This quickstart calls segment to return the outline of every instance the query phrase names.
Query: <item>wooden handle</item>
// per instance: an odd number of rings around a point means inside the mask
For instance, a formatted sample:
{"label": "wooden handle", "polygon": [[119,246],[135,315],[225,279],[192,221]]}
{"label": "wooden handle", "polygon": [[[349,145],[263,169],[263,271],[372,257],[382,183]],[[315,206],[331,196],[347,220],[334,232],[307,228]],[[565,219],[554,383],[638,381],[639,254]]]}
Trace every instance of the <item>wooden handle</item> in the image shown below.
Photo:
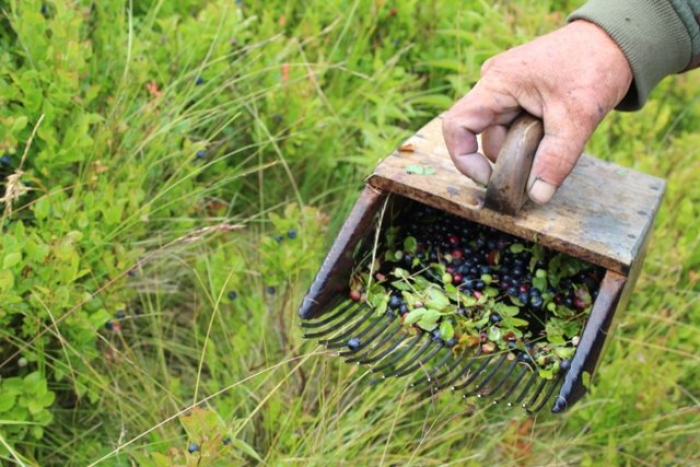
{"label": "wooden handle", "polygon": [[541,120],[525,112],[515,120],[509,130],[504,143],[500,151],[486,192],[485,207],[506,214],[515,215],[519,212],[527,198],[525,190],[527,182],[537,148],[544,134],[544,128]]}

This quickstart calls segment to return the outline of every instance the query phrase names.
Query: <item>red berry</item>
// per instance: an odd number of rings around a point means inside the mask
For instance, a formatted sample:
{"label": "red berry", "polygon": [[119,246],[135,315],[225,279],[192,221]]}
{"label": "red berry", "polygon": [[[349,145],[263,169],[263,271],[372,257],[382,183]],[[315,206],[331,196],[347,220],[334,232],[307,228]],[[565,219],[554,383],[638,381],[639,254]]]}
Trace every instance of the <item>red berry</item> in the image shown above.
{"label": "red berry", "polygon": [[455,273],[453,276],[453,284],[458,285],[456,284],[460,284],[463,280],[463,275],[459,273]]}
{"label": "red berry", "polygon": [[350,299],[356,302],[359,302],[361,298],[361,293],[357,290],[351,290],[349,295]]}
{"label": "red berry", "polygon": [[450,265],[445,268],[447,273],[449,274],[453,274],[455,271],[455,267]]}
{"label": "red berry", "polygon": [[583,311],[586,307],[584,300],[578,297],[574,298],[573,303],[574,306],[577,311]]}
{"label": "red berry", "polygon": [[528,284],[524,283],[522,283],[519,287],[518,289],[520,293],[528,293],[530,289],[530,287]]}
{"label": "red berry", "polygon": [[452,245],[456,245],[460,243],[460,238],[456,235],[453,234],[448,236],[448,240]]}
{"label": "red berry", "polygon": [[477,300],[479,299],[484,295],[479,291],[475,291],[474,290],[473,295]]}
{"label": "red berry", "polygon": [[462,250],[458,249],[454,249],[451,254],[452,254],[453,259],[455,259],[459,260],[463,258],[463,254]]}

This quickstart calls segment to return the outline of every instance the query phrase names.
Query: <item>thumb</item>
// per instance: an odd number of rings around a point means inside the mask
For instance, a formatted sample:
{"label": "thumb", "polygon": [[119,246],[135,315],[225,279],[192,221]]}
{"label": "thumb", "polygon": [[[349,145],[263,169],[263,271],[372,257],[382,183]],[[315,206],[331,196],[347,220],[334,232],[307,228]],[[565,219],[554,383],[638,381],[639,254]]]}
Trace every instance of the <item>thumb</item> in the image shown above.
{"label": "thumb", "polygon": [[530,174],[527,186],[529,198],[537,204],[546,204],[554,195],[563,182],[573,169],[582,153],[586,143],[591,134],[593,129],[588,130],[584,125],[578,125],[575,119],[565,111],[558,115],[545,115],[544,122],[544,136],[538,147]]}

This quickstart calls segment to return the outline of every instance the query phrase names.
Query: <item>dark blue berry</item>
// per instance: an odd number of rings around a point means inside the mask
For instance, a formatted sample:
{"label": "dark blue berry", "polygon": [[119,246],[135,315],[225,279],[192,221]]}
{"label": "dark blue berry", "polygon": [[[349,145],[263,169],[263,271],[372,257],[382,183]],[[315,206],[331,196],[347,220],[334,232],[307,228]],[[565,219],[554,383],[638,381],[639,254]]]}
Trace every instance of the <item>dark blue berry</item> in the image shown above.
{"label": "dark blue berry", "polygon": [[406,304],[402,304],[399,308],[399,314],[402,316],[408,313],[409,311],[408,307]]}
{"label": "dark blue berry", "polygon": [[489,274],[491,273],[491,269],[490,267],[486,265],[483,265],[479,267],[479,271],[481,275]]}
{"label": "dark blue berry", "polygon": [[490,315],[489,319],[491,323],[496,324],[501,322],[502,321],[502,317],[498,314],[496,313],[494,313]]}
{"label": "dark blue berry", "polygon": [[232,439],[229,435],[222,440],[222,444],[224,445],[228,445],[231,444],[232,440]]}
{"label": "dark blue berry", "polygon": [[296,239],[297,237],[297,231],[294,229],[289,229],[287,233],[288,238],[291,239]]}
{"label": "dark blue berry", "polygon": [[128,276],[130,277],[134,277],[138,274],[137,273],[136,269],[132,269],[128,271]]}
{"label": "dark blue berry", "polygon": [[270,295],[274,295],[276,292],[276,288],[273,286],[269,286],[267,289],[267,293]]}
{"label": "dark blue berry", "polygon": [[512,297],[517,297],[518,295],[518,291],[516,287],[512,286],[510,286],[507,290],[507,294]]}
{"label": "dark blue berry", "polygon": [[204,83],[204,79],[201,77],[197,77],[195,83],[197,85],[202,85]]}
{"label": "dark blue berry", "polygon": [[518,296],[519,301],[523,303],[523,304],[527,304],[528,302],[529,297],[528,293],[524,292],[521,292]]}
{"label": "dark blue berry", "polygon": [[360,348],[361,344],[360,338],[354,337],[350,339],[349,339],[347,344],[348,348],[352,351],[355,351]]}
{"label": "dark blue berry", "polygon": [[280,235],[276,235],[274,238],[274,239],[279,245],[283,241],[283,237]]}
{"label": "dark blue berry", "polygon": [[436,328],[436,329],[432,331],[432,340],[435,342],[439,342],[443,339],[440,337],[442,337],[441,332],[439,328]]}
{"label": "dark blue berry", "polygon": [[235,300],[237,297],[237,293],[234,291],[229,291],[227,295],[228,299],[231,300]]}
{"label": "dark blue berry", "polygon": [[124,311],[120,310],[115,314],[115,318],[118,319],[124,319],[126,317],[126,313]]}
{"label": "dark blue berry", "polygon": [[570,297],[566,297],[568,298],[565,298],[563,303],[564,305],[565,306],[571,309],[575,308],[574,307],[574,303],[572,298]]}
{"label": "dark blue berry", "polygon": [[393,309],[399,308],[402,304],[402,301],[399,296],[395,295],[392,295],[389,300],[389,307]]}
{"label": "dark blue berry", "polygon": [[112,331],[114,329],[114,325],[113,321],[110,320],[105,323],[105,329]]}
{"label": "dark blue berry", "polygon": [[473,285],[473,289],[479,291],[483,290],[485,287],[486,286],[484,281],[480,280],[476,280]]}
{"label": "dark blue berry", "polygon": [[567,371],[570,369],[571,365],[571,361],[567,359],[565,359],[560,362],[560,370],[563,371]]}
{"label": "dark blue berry", "polygon": [[203,159],[205,158],[207,154],[205,150],[198,150],[196,153],[196,158],[199,159]]}
{"label": "dark blue berry", "polygon": [[531,295],[530,298],[530,304],[533,308],[537,309],[541,309],[544,303],[543,298],[539,295]]}
{"label": "dark blue berry", "polygon": [[189,453],[194,453],[199,451],[199,447],[197,443],[190,443],[187,449]]}
{"label": "dark blue berry", "polygon": [[1,157],[0,158],[0,163],[2,166],[9,167],[11,164],[11,156],[8,154],[6,154]]}
{"label": "dark blue berry", "polygon": [[522,277],[524,273],[523,268],[519,266],[515,266],[512,270],[512,276],[516,277]]}
{"label": "dark blue berry", "polygon": [[454,347],[457,343],[457,341],[454,337],[450,339],[444,342],[447,347]]}

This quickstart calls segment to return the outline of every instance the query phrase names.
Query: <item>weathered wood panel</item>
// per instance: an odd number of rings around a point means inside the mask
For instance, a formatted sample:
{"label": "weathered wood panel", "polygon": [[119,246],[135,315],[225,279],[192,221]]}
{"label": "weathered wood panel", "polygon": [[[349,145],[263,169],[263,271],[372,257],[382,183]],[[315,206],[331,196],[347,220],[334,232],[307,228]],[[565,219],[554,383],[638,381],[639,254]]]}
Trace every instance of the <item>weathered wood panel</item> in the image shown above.
{"label": "weathered wood panel", "polygon": [[[509,216],[483,207],[485,191],[455,169],[445,146],[441,129],[441,117],[437,117],[423,128],[396,151],[380,163],[368,180],[369,184],[386,191],[397,193],[435,207],[567,253],[614,271],[627,273],[638,255],[651,226],[665,189],[664,180],[584,155],[552,201],[543,207],[528,202],[517,216]],[[433,168],[436,173],[429,175],[408,173],[406,168],[409,164]]]}

